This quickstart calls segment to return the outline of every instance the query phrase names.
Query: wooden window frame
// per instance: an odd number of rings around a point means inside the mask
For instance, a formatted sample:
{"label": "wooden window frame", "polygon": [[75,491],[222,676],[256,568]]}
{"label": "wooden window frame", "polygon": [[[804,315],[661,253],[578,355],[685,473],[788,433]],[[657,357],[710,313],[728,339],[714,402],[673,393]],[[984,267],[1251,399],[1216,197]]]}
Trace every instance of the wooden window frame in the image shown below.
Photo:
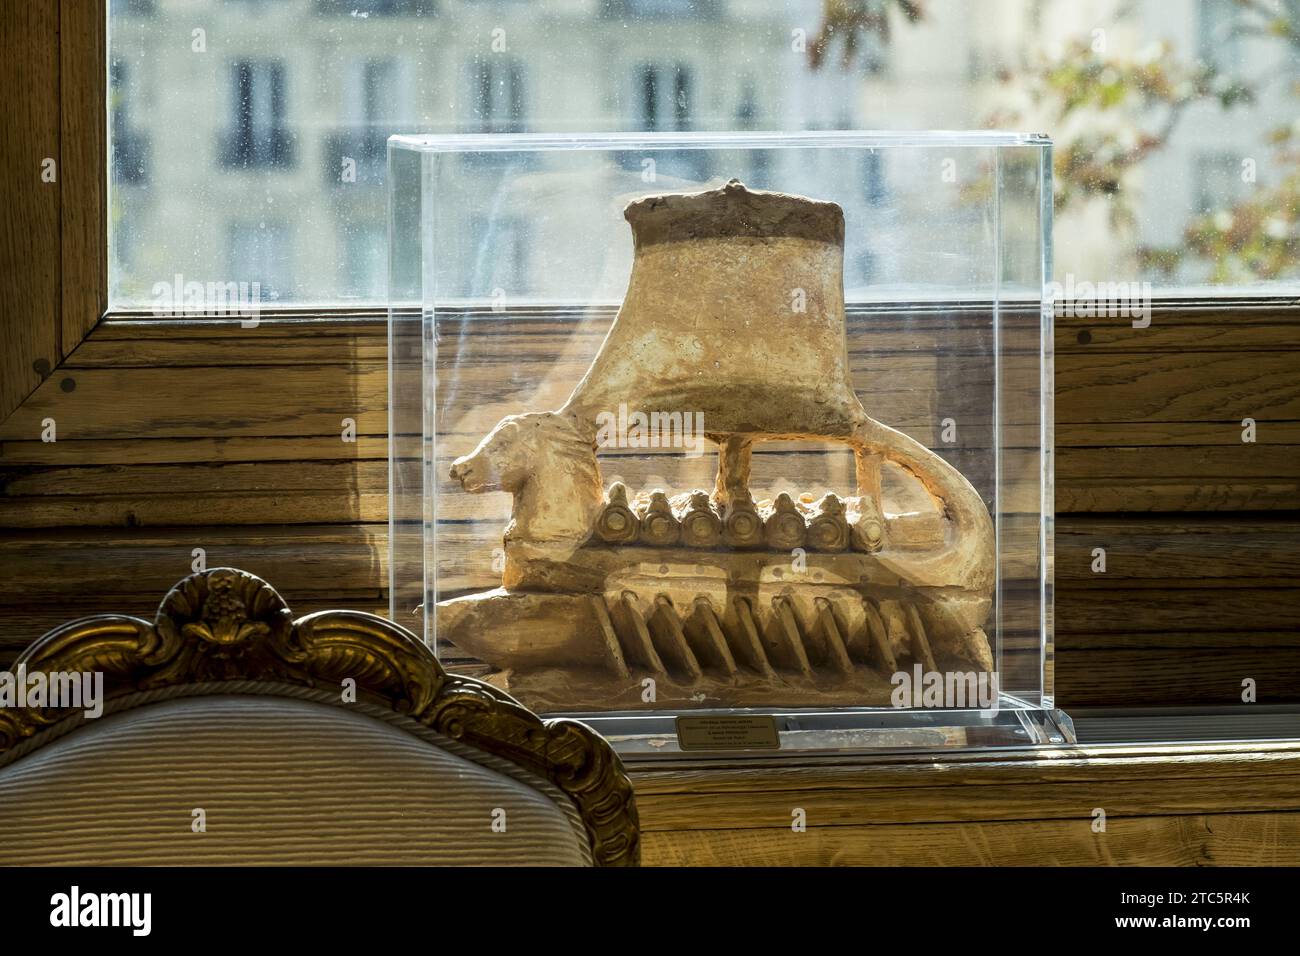
{"label": "wooden window frame", "polygon": [[[107,171],[106,32],[108,0],[39,0],[14,6],[3,19],[4,49],[12,52],[2,70],[5,77],[3,167],[8,173],[4,190],[7,235],[0,253],[5,270],[2,330],[6,346],[0,359],[0,422],[7,418],[65,360],[105,315],[107,304]],[[46,182],[41,178],[48,160],[54,160],[55,181]]]}

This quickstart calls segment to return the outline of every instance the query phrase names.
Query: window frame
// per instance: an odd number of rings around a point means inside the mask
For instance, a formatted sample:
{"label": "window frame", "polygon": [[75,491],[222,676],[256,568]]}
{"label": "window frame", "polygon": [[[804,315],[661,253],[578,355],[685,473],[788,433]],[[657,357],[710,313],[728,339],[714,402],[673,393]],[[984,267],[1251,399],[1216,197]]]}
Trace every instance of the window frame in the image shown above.
{"label": "window frame", "polygon": [[27,276],[19,268],[5,277],[3,334],[8,346],[0,360],[0,421],[4,421],[50,376],[105,316],[107,304],[107,187],[108,177],[106,32],[109,0],[41,0],[10,12],[4,25],[11,83],[3,107],[5,124],[13,133],[4,150],[8,170],[3,196],[9,210],[10,248],[24,250]]}

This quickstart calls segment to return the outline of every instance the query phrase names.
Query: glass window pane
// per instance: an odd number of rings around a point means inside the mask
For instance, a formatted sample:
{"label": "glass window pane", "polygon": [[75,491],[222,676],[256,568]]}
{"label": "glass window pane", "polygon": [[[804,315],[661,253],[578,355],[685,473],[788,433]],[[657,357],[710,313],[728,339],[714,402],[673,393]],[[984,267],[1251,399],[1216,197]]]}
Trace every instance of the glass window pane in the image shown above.
{"label": "glass window pane", "polygon": [[[379,304],[385,292],[386,140],[392,133],[1004,128],[1048,132],[1056,141],[1056,276],[1060,282],[1150,280],[1156,293],[1201,289],[1293,292],[1300,278],[1300,0],[980,0],[855,0],[208,0],[112,0],[108,72],[110,147],[110,298],[113,308],[151,308],[158,284],[262,282],[263,304]],[[777,183],[762,154],[748,154],[741,168],[710,168],[695,152],[663,157],[665,173],[713,184],[735,176],[775,188],[817,191],[816,171]],[[522,233],[483,238],[503,245],[493,268],[509,274],[528,268],[530,239]],[[888,171],[869,158],[860,172],[862,200],[889,216]],[[854,253],[862,282],[889,275],[890,249],[873,247]]]}

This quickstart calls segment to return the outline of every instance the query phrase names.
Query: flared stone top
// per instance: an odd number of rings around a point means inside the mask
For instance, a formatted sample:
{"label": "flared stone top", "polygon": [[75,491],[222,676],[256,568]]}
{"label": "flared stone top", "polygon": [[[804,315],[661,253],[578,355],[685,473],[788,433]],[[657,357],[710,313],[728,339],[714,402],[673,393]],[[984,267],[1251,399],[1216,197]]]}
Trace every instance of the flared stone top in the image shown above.
{"label": "flared stone top", "polygon": [[819,241],[843,247],[845,231],[844,213],[838,204],[790,194],[749,189],[734,177],[721,188],[694,193],[647,196],[632,202],[624,209],[624,217],[631,223],[636,247],[666,242],[728,237],[767,238],[797,238]]}
{"label": "flared stone top", "polygon": [[635,252],[626,296],[601,349],[562,409],[584,420],[621,409],[701,415],[707,436],[804,437],[845,437],[868,418],[850,382],[843,293],[844,215],[838,204],[789,194],[751,191],[735,179],[721,188],[704,192],[646,197],[630,204],[624,212],[635,235]]}

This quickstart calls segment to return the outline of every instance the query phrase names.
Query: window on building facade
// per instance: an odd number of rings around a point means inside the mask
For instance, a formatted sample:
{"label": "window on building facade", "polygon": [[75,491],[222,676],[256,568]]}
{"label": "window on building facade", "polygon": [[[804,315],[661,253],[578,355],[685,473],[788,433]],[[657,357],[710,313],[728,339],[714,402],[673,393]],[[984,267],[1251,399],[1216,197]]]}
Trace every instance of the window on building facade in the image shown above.
{"label": "window on building facade", "polygon": [[473,102],[472,127],[475,132],[492,133],[515,133],[524,131],[526,124],[526,96],[524,66],[514,57],[485,57],[474,62],[471,67],[471,77]]}
{"label": "window on building facade", "polygon": [[386,253],[387,229],[383,220],[360,224],[343,235],[344,247],[340,258],[345,268],[342,285],[343,294],[350,299],[382,301],[386,294],[386,279],[387,257]]}
{"label": "window on building facade", "polygon": [[322,15],[347,16],[428,16],[436,13],[437,0],[316,0],[317,12]]}
{"label": "window on building facade", "polygon": [[1197,44],[1197,54],[1202,61],[1219,69],[1233,70],[1241,68],[1242,32],[1243,24],[1237,15],[1240,5],[1234,0],[1200,0],[1196,12]]}
{"label": "window on building facade", "polygon": [[240,278],[235,282],[255,285],[255,293],[262,302],[275,303],[285,298],[285,292],[290,286],[294,268],[294,251],[292,247],[292,227],[283,221],[233,221],[228,228],[228,267],[223,274]]}
{"label": "window on building facade", "polygon": [[116,132],[111,145],[112,178],[114,183],[124,186],[140,186],[147,183],[150,141],[147,135],[133,122],[132,113],[133,91],[129,85],[130,65],[120,59],[110,62],[109,77],[109,89],[111,125]]}
{"label": "window on building facade", "polygon": [[692,103],[692,78],[690,65],[679,62],[672,64],[648,64],[641,66],[636,75],[639,99],[638,127],[647,131],[686,131],[691,129]]}
{"label": "window on building facade", "polygon": [[229,72],[230,124],[223,137],[222,162],[223,166],[240,168],[259,167],[263,168],[286,167],[293,165],[294,155],[291,134],[287,124],[285,92],[286,84],[285,64],[278,60],[239,59],[232,63]]}
{"label": "window on building facade", "polygon": [[326,181],[332,185],[350,185],[358,182],[375,184],[383,182],[387,138],[409,110],[409,64],[405,59],[385,54],[368,54],[354,57],[347,61],[343,77],[341,124],[324,139]]}
{"label": "window on building facade", "polygon": [[1199,215],[1212,215],[1225,200],[1236,201],[1243,199],[1248,195],[1248,183],[1243,181],[1241,159],[1235,154],[1216,151],[1197,154],[1193,159],[1189,172],[1196,187],[1195,209]]}

